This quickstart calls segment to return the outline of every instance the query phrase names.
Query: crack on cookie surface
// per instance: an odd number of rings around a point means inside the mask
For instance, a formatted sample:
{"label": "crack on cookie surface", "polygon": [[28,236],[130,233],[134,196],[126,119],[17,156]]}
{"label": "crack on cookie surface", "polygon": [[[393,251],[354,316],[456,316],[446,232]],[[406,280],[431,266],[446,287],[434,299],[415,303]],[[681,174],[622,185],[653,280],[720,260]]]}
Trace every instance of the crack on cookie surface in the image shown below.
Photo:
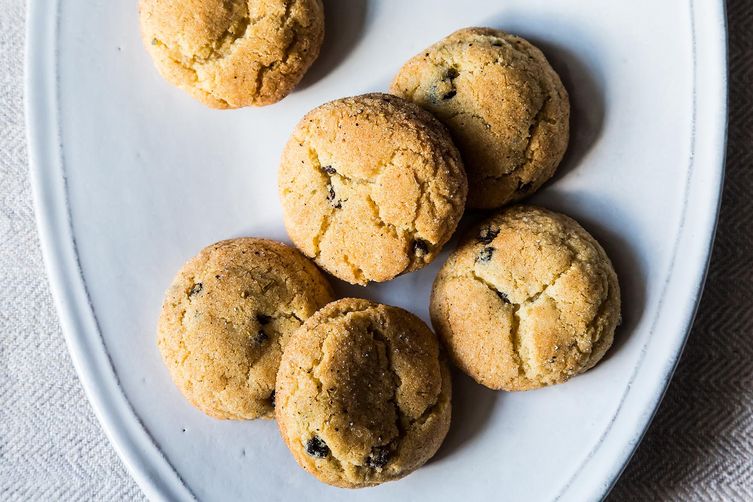
{"label": "crack on cookie surface", "polygon": [[[317,27],[315,20],[321,15],[315,1],[301,0],[285,0],[281,6],[284,10],[270,9],[274,1],[260,6],[250,0],[224,1],[225,8],[205,15],[208,19],[203,19],[200,14],[191,13],[192,20],[183,23],[207,26],[204,31],[198,30],[191,35],[170,36],[169,32],[180,17],[177,13],[167,13],[157,0],[150,0],[149,14],[142,13],[145,41],[150,50],[169,61],[191,76],[186,82],[182,76],[160,71],[167,79],[215,107],[229,108],[254,104],[268,104],[282,98],[298,83],[304,72],[317,56],[323,33],[323,26]],[[218,80],[228,83],[241,77],[254,87],[238,92],[231,86],[217,89]],[[199,45],[189,47],[181,36],[213,37]],[[221,33],[212,33],[212,29],[222,29]],[[249,54],[252,61],[241,60]]]}
{"label": "crack on cookie surface", "polygon": [[[543,101],[530,122],[526,146],[523,152],[523,160],[512,169],[507,175],[510,176],[528,168],[534,160],[532,146],[539,129],[543,120],[542,116],[552,97],[548,95]],[[521,186],[527,185],[530,187],[536,184],[543,179],[548,179],[549,175],[548,171],[546,170],[536,173],[535,177],[527,177],[517,176],[518,182],[518,187],[516,191],[517,196],[512,199],[516,200],[527,194],[529,190],[521,191]]]}
{"label": "crack on cookie surface", "polygon": [[500,291],[497,287],[480,276],[472,268],[470,273],[457,276],[453,276],[453,278],[469,278],[478,282],[494,293],[499,299],[502,304],[510,304],[512,311],[512,321],[508,335],[512,350],[512,357],[515,363],[519,377],[530,378],[530,363],[521,355],[521,335],[519,331],[520,320],[519,313],[522,304],[511,302],[513,301],[503,299],[500,295],[501,294],[507,297],[506,293]]}
{"label": "crack on cookie surface", "polygon": [[[325,237],[330,227],[331,219],[334,214],[333,210],[323,213],[318,232],[314,236],[312,240],[313,248],[313,257],[315,260],[320,256],[321,250],[321,244]],[[310,145],[307,145],[307,154],[314,170],[328,172],[322,166],[317,150]],[[306,144],[304,140],[299,140],[301,145]],[[330,180],[330,174],[328,173],[325,179]],[[326,181],[324,183],[330,183],[332,182]]]}
{"label": "crack on cookie surface", "polygon": [[342,257],[343,262],[351,269],[351,273],[356,282],[360,284],[365,284],[368,280],[365,275],[362,269],[357,265],[353,262],[347,254],[343,254]]}
{"label": "crack on cookie surface", "polygon": [[[391,373],[393,380],[393,390],[388,401],[393,407],[395,414],[395,421],[394,425],[398,434],[396,438],[390,438],[387,442],[372,446],[372,452],[375,447],[385,447],[390,448],[395,441],[399,444],[393,448],[395,450],[399,447],[400,442],[405,435],[405,430],[403,426],[404,414],[397,400],[397,393],[402,384],[402,380],[394,365],[392,351],[393,349],[391,341],[376,326],[372,326],[370,332],[375,343],[381,343],[384,349],[387,362],[387,370]],[[377,468],[380,470],[389,462],[389,458],[385,464]],[[368,464],[368,456],[363,462]],[[367,468],[370,468],[367,464]]]}

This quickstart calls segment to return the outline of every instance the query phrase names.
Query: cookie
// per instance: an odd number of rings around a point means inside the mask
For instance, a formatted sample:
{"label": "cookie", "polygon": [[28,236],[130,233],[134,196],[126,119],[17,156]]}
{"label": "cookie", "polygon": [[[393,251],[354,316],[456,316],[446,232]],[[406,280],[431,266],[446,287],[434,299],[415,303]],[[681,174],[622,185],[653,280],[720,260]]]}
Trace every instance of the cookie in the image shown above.
{"label": "cookie", "polygon": [[562,382],[593,367],[611,346],[620,317],[620,290],[616,274],[608,257],[599,243],[577,223],[567,216],[532,206],[515,206],[490,218],[469,232],[441,269],[434,283],[430,307],[433,326],[444,341],[454,363],[479,383],[491,388],[513,391],[533,389]]}
{"label": "cookie", "polygon": [[522,38],[501,31],[483,28],[465,28],[454,33],[410,59],[397,74],[391,86],[392,93],[415,102],[430,111],[448,127],[461,153],[467,171],[469,186],[468,205],[474,208],[495,208],[532,194],[553,175],[565,152],[568,143],[570,106],[568,95],[559,78],[540,50]]}
{"label": "cookie", "polygon": [[139,8],[143,40],[160,74],[167,80],[212,108],[237,108],[247,106],[262,106],[277,102],[289,94],[301,79],[318,55],[324,37],[324,14],[321,0],[141,0]]}
{"label": "cookie", "polygon": [[428,113],[412,103],[386,94],[368,94],[337,100],[323,105],[310,112],[299,122],[284,150],[279,173],[279,188],[287,231],[297,247],[326,270],[341,279],[356,284],[387,281],[401,274],[417,270],[433,260],[453,233],[464,210],[467,184],[460,156],[445,128]]}
{"label": "cookie", "polygon": [[294,249],[281,243],[256,238],[241,238],[219,242],[207,247],[184,265],[167,291],[158,325],[158,345],[164,361],[176,385],[192,404],[210,416],[223,419],[249,419],[273,416],[275,379],[283,349],[293,334],[309,316],[334,298],[331,288],[324,276],[311,262]]}
{"label": "cookie", "polygon": [[404,477],[425,463],[439,448],[448,430],[451,417],[451,378],[436,337],[420,319],[401,309],[358,299],[343,299],[328,305],[307,320],[286,348],[277,378],[276,394],[277,400],[276,417],[283,438],[298,463],[321,481],[335,486],[352,488],[370,486]]}

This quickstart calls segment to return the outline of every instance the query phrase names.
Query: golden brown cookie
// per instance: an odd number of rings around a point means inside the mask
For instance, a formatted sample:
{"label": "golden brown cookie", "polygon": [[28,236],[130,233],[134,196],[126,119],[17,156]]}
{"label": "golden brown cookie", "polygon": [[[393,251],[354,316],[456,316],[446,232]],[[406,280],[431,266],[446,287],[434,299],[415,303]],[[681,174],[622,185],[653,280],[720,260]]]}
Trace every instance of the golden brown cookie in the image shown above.
{"label": "golden brown cookie", "polygon": [[448,430],[451,416],[451,379],[435,336],[421,320],[404,310],[359,299],[343,299],[328,305],[305,322],[286,348],[277,378],[277,398],[276,417],[283,438],[300,465],[323,482],[336,486],[355,488],[375,485],[405,476],[425,463],[439,448]]}
{"label": "golden brown cookie", "polygon": [[434,283],[430,306],[432,322],[456,365],[478,382],[493,389],[526,390],[560,383],[594,366],[611,346],[620,315],[620,288],[612,265],[601,245],[575,221],[564,215],[532,206],[515,206],[490,218],[468,233],[457,249],[443,266]]}
{"label": "golden brown cookie", "polygon": [[468,176],[469,188],[468,205],[475,208],[494,208],[522,198],[534,192],[553,175],[564,154],[568,142],[570,109],[568,95],[559,78],[540,50],[522,38],[501,31],[484,28],[465,28],[454,33],[418,54],[403,66],[391,86],[392,93],[415,102],[433,113],[448,127],[461,153]]}
{"label": "golden brown cookie", "polygon": [[467,188],[465,175],[459,155],[444,127],[428,113],[411,103],[387,94],[369,94],[337,100],[323,105],[308,113],[296,127],[283,153],[279,175],[279,187],[287,231],[298,248],[330,273],[350,283],[365,284],[370,281],[387,281],[400,274],[417,270],[433,260],[453,233],[464,210]]}
{"label": "golden brown cookie", "polygon": [[283,349],[293,334],[310,315],[334,298],[331,288],[321,272],[307,259],[294,249],[281,243],[256,238],[240,238],[216,243],[206,248],[185,264],[166,293],[158,328],[158,347],[176,385],[192,404],[210,416],[226,419],[270,418],[274,412],[274,393],[275,379]]}
{"label": "golden brown cookie", "polygon": [[143,40],[161,76],[207,105],[216,108],[233,108],[267,105],[279,101],[293,90],[318,55],[324,37],[324,14],[321,0],[140,0],[140,15]]}

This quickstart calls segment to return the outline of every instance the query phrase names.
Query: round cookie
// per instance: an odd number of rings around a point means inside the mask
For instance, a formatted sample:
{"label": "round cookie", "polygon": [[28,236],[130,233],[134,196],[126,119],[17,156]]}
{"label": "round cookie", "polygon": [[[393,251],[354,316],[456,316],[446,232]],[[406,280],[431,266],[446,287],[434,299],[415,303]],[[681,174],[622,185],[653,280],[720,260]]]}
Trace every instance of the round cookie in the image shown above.
{"label": "round cookie", "polygon": [[324,37],[324,14],[321,0],[141,0],[139,8],[143,40],[159,72],[165,79],[184,90],[200,101],[213,108],[233,108],[267,105],[279,101],[293,90],[318,55]]}
{"label": "round cookie", "polygon": [[500,31],[483,28],[466,28],[452,34],[409,60],[398,73],[391,86],[392,93],[415,102],[430,111],[448,127],[461,153],[467,171],[469,186],[468,205],[474,208],[495,208],[533,193],[553,175],[564,154],[568,143],[570,105],[566,90],[540,50],[522,38]]}
{"label": "round cookie", "polygon": [[210,416],[223,419],[251,419],[259,417],[272,418],[274,411],[274,385],[282,351],[292,335],[310,315],[334,298],[331,288],[321,272],[295,249],[278,242],[252,238],[240,238],[216,243],[204,249],[181,268],[166,294],[158,326],[158,345],[164,361],[176,385],[192,404]]}
{"label": "round cookie", "polygon": [[515,206],[490,218],[468,233],[443,267],[434,282],[430,307],[432,323],[445,344],[455,364],[479,383],[491,388],[511,391],[532,389],[563,382],[595,365],[611,345],[620,317],[620,288],[612,265],[601,245],[577,223],[567,216],[532,206]]}
{"label": "round cookie", "polygon": [[467,191],[467,184],[460,156],[444,127],[428,113],[414,104],[388,94],[369,94],[332,101],[312,110],[299,122],[284,150],[279,173],[279,188],[287,231],[298,248],[330,273],[348,282],[358,284],[387,281],[400,274],[417,270],[433,260],[453,233],[463,213]]}
{"label": "round cookie", "polygon": [[451,416],[451,378],[436,337],[421,320],[404,310],[359,299],[343,299],[328,305],[307,320],[285,350],[277,378],[276,394],[277,398],[276,417],[283,438],[299,465],[322,481],[335,486],[352,488],[370,486],[404,477],[425,463],[439,448],[449,428]]}

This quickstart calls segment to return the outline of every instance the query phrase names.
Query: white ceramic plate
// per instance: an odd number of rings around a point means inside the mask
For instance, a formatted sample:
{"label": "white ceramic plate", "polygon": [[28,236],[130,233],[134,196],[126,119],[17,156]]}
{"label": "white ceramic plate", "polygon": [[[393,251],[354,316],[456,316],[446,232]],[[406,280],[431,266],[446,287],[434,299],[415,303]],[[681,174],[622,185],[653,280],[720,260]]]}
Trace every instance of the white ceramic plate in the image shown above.
{"label": "white ceramic plate", "polygon": [[[298,90],[274,107],[212,112],[159,78],[140,42],[136,1],[86,0],[29,0],[27,96],[31,169],[41,238],[51,284],[72,358],[96,413],[113,444],[145,493],[153,499],[252,500],[443,500],[503,498],[509,500],[596,500],[606,494],[640,439],[664,391],[685,340],[700,293],[713,235],[722,177],[726,111],[725,25],[722,2],[711,0],[637,0],[613,2],[598,0],[419,1],[379,0],[325,0],[328,33],[322,55]],[[574,216],[600,239],[615,262],[624,294],[624,321],[609,356],[593,370],[563,385],[534,392],[511,394],[490,392],[460,375],[456,376],[453,426],[444,446],[430,463],[402,481],[354,492],[323,486],[295,465],[271,421],[221,422],[206,417],[188,405],[171,382],[156,350],[154,330],[163,292],[180,265],[203,246],[220,239],[247,234],[285,239],[275,187],[278,155],[293,126],[306,111],[329,99],[384,89],[406,58],[455,29],[471,25],[488,25],[524,35],[540,45],[562,75],[574,105],[572,145],[556,179],[533,200]],[[429,286],[446,254],[425,270],[367,289],[341,286],[340,291],[405,307],[426,319]]]}

